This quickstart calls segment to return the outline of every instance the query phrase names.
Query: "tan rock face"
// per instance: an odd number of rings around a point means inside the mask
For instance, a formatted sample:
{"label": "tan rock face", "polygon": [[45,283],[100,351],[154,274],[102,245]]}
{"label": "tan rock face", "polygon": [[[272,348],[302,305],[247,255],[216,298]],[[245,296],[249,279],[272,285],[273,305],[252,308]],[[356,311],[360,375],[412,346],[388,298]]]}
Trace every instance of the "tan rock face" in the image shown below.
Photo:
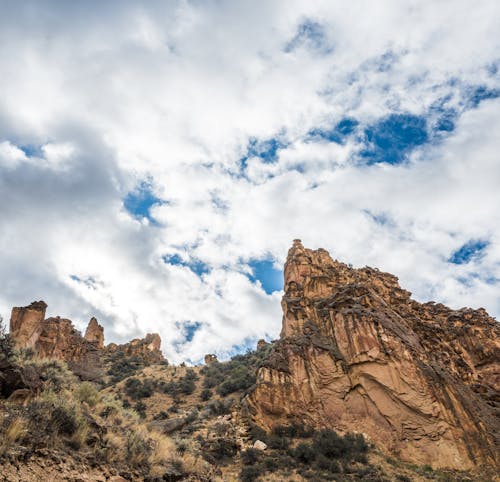
{"label": "tan rock face", "polygon": [[36,301],[25,307],[14,307],[12,310],[10,322],[10,335],[18,347],[27,348],[33,348],[41,332],[47,306],[47,304],[43,301]]}
{"label": "tan rock face", "polygon": [[110,353],[120,350],[129,356],[141,356],[146,363],[156,363],[164,360],[161,350],[161,337],[157,334],[148,334],[144,339],[134,339],[129,343],[122,345],[111,344],[104,348],[104,329],[93,316],[89,322],[84,336],[74,327],[71,320],[58,317],[45,319],[45,314],[47,306],[43,301],[37,301],[26,307],[19,307],[13,308],[10,322],[10,334],[18,348],[31,348],[40,358],[52,358],[66,361],[72,370],[83,379],[93,380],[102,375],[101,356],[106,352]]}
{"label": "tan rock face", "polygon": [[500,336],[499,325],[482,310],[463,309],[456,311],[435,303],[420,304],[412,300],[409,292],[401,289],[395,276],[370,268],[355,269],[333,260],[325,250],[309,251],[297,239],[289,252],[285,268],[285,292],[282,303],[284,317],[281,337],[259,371],[256,389],[247,399],[251,414],[259,424],[269,427],[296,419],[317,427],[329,427],[341,431],[357,431],[365,434],[384,450],[408,461],[440,467],[467,469],[480,465],[498,464],[499,423],[493,412],[498,406]]}
{"label": "tan rock face", "polygon": [[110,344],[104,349],[110,353],[113,353],[117,351],[121,351],[128,356],[137,356],[142,358],[147,363],[157,363],[165,360],[161,351],[161,339],[159,335],[155,333],[151,334],[147,334],[145,338],[139,339],[135,339],[128,343],[120,345],[114,344]]}
{"label": "tan rock face", "polygon": [[84,338],[88,341],[96,344],[97,348],[101,349],[104,348],[104,329],[97,321],[95,317],[92,317],[90,320],[86,330]]}
{"label": "tan rock face", "polygon": [[[71,369],[83,379],[96,379],[101,373],[99,356],[100,340],[90,341],[82,337],[79,331],[75,329],[71,320],[58,317],[45,319],[45,313],[47,306],[42,300],[25,307],[19,307],[13,308],[10,323],[10,334],[18,348],[32,349],[40,358],[52,358],[66,361]],[[94,319],[97,326],[97,321]]]}

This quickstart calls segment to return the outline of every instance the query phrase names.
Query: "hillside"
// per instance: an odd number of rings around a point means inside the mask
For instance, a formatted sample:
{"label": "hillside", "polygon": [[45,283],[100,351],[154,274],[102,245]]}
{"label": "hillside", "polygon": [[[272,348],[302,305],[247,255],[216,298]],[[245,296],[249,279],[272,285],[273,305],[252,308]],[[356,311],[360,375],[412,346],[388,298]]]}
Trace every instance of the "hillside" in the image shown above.
{"label": "hillside", "polygon": [[283,299],[283,327],[280,339],[272,343],[259,342],[255,350],[220,363],[215,355],[206,355],[204,367],[171,366],[161,353],[159,335],[151,334],[123,345],[104,344],[104,330],[93,317],[83,337],[66,318],[45,318],[46,303],[40,301],[12,310],[10,333],[0,335],[0,460],[2,481],[64,480],[71,481],[281,481],[365,480],[374,481],[494,481],[498,462],[499,325],[482,310],[451,310],[441,305],[416,303],[392,275],[370,268],[355,269],[332,259],[325,250],[309,251],[297,240],[291,249],[285,267],[285,293]]}

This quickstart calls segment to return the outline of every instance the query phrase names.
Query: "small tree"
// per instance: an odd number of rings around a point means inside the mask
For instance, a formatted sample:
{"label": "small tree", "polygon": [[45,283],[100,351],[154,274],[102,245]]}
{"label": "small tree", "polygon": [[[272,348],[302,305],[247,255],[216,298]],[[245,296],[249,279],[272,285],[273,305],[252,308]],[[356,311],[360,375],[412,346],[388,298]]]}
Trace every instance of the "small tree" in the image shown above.
{"label": "small tree", "polygon": [[9,365],[12,360],[14,356],[14,345],[12,340],[10,336],[6,331],[3,321],[3,317],[0,317],[0,369]]}

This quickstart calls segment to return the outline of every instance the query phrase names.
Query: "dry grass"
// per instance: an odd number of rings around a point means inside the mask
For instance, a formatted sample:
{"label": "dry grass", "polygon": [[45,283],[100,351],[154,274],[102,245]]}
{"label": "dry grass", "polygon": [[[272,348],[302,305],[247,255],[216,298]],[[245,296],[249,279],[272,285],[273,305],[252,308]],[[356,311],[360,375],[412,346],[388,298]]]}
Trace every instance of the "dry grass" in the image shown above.
{"label": "dry grass", "polygon": [[95,385],[95,384],[86,381],[81,383],[76,386],[75,393],[76,399],[89,405],[89,407],[94,407],[98,403],[100,398],[99,393]]}
{"label": "dry grass", "polygon": [[17,417],[11,422],[2,437],[0,445],[0,456],[3,456],[26,432],[27,425],[25,420],[19,417]]}
{"label": "dry grass", "polygon": [[149,462],[153,465],[162,464],[172,459],[176,454],[176,446],[173,440],[161,434],[156,432],[152,432],[149,436],[152,441],[153,445],[153,449],[152,453],[149,458]]}

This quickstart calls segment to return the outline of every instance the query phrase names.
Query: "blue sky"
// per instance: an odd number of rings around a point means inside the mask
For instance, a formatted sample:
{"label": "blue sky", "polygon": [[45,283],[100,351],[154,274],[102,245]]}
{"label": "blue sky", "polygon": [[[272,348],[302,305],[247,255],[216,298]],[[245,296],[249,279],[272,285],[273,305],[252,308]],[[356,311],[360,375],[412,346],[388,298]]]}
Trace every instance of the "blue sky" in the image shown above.
{"label": "blue sky", "polygon": [[336,258],[356,266],[370,265],[394,273],[417,300],[485,308],[495,316],[500,315],[500,218],[498,133],[500,129],[500,5],[494,0],[479,0],[472,9],[466,0],[402,2],[394,0],[352,3],[290,1],[142,2],[112,0],[103,4],[30,0],[5,3],[0,20],[0,188],[0,276],[7,281],[0,292],[0,315],[8,319],[11,306],[45,298],[51,315],[70,316],[81,330],[94,314],[105,327],[107,341],[123,341],[152,332],[161,333],[165,355],[173,362],[201,360],[208,351],[223,358],[252,346],[260,338],[275,339],[281,330],[282,267],[293,238],[300,238],[308,248],[325,248]]}

